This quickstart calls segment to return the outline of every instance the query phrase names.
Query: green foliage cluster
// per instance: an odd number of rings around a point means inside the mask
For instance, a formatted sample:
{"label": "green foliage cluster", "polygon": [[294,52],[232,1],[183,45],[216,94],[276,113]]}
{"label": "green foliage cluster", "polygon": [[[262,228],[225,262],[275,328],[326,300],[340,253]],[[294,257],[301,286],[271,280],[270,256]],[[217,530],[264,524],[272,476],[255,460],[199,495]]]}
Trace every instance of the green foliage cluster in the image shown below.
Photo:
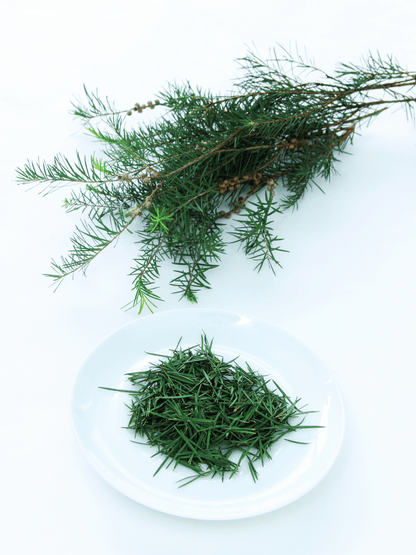
{"label": "green foliage cluster", "polygon": [[[89,132],[102,146],[102,157],[88,159],[77,153],[75,163],[58,154],[52,163],[29,162],[17,172],[21,183],[42,183],[45,194],[67,185],[78,185],[64,202],[67,211],[82,210],[87,217],[75,229],[70,252],[58,261],[52,261],[52,278],[58,284],[67,276],[86,269],[95,258],[125,232],[134,232],[140,245],[131,269],[133,297],[130,307],[151,309],[161,299],[155,291],[161,262],[170,258],[177,273],[171,284],[180,295],[195,303],[200,288],[210,288],[207,272],[217,267],[226,251],[225,222],[232,216],[231,240],[238,243],[259,270],[265,265],[273,269],[279,264],[281,240],[273,230],[274,218],[285,210],[296,207],[308,188],[330,178],[335,171],[335,164],[360,126],[394,104],[402,105],[413,118],[415,97],[409,94],[416,84],[416,74],[406,71],[391,57],[386,60],[370,54],[360,65],[340,64],[331,76],[321,71],[311,62],[284,52],[280,58],[274,50],[271,59],[264,61],[252,52],[240,60],[242,74],[230,95],[220,96],[194,88],[189,83],[169,86],[154,100],[118,112],[109,100],[85,90],[85,101],[74,104],[72,113],[81,119]],[[132,129],[126,123],[146,109],[155,109],[159,116],[155,123],[140,124]],[[139,229],[131,225],[139,219]]]}
{"label": "green foliage cluster", "polygon": [[[133,399],[130,406],[130,418],[127,428],[134,430],[136,435],[146,438],[146,444],[158,448],[153,456],[162,455],[163,460],[157,469],[155,475],[163,468],[183,466],[195,472],[193,476],[184,479],[181,487],[201,477],[216,476],[232,478],[240,469],[242,462],[246,459],[253,481],[259,478],[254,463],[259,460],[262,465],[271,458],[270,449],[272,445],[290,433],[300,429],[321,427],[303,425],[306,413],[298,407],[299,399],[292,401],[276,383],[253,371],[246,362],[246,370],[234,361],[226,361],[212,352],[212,343],[203,334],[199,345],[184,349],[177,345],[170,355],[156,355],[162,359],[151,365],[150,370],[125,374],[135,389],[131,391],[108,388],[100,388],[129,393]],[[235,453],[239,456],[237,462],[231,458]],[[268,388],[271,381],[274,385],[274,391]],[[288,439],[293,443],[303,443]]]}

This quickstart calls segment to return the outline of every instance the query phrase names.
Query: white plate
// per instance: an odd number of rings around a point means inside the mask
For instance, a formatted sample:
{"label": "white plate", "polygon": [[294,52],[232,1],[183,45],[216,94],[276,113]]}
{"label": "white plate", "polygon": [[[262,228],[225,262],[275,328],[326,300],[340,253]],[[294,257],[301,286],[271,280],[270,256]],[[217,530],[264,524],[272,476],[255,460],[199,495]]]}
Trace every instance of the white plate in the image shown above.
{"label": "white plate", "polygon": [[[87,457],[97,472],[112,486],[130,498],[144,505],[169,514],[196,519],[213,520],[239,519],[267,513],[295,501],[319,483],[333,465],[341,446],[344,430],[344,410],[341,396],[332,376],[310,352],[291,337],[268,322],[232,312],[212,309],[187,309],[164,312],[140,318],[122,327],[103,340],[89,355],[78,372],[73,389],[71,407],[73,429]],[[272,449],[272,460],[258,465],[259,479],[254,483],[248,469],[244,467],[231,479],[202,478],[178,490],[178,480],[190,475],[190,471],[182,467],[163,469],[153,478],[154,473],[162,459],[159,455],[152,458],[154,451],[150,446],[132,443],[133,432],[122,428],[128,424],[128,410],[125,404],[130,402],[129,394],[100,390],[100,386],[115,388],[130,388],[124,376],[126,372],[147,369],[150,360],[157,360],[145,352],[167,354],[182,336],[181,346],[186,347],[199,343],[202,331],[213,341],[213,350],[228,360],[240,355],[240,365],[246,360],[255,371],[272,377],[291,398],[300,397],[308,409],[320,412],[308,415],[305,424],[325,426],[321,429],[300,430],[286,436],[297,441],[307,441],[309,445],[301,445],[281,440]]]}

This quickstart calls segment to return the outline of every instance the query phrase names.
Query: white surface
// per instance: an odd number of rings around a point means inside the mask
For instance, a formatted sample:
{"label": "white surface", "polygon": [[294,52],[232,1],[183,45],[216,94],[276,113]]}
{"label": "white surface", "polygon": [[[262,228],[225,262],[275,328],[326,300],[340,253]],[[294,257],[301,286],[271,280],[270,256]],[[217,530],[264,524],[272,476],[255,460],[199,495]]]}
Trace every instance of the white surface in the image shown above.
{"label": "white surface", "polygon": [[[103,481],[90,466],[71,432],[68,406],[75,373],[88,353],[102,338],[138,316],[119,309],[130,300],[129,270],[133,245],[122,242],[90,267],[88,279],[78,276],[53,294],[42,274],[48,272],[50,259],[66,252],[76,218],[61,211],[62,193],[43,198],[16,186],[14,168],[29,160],[50,160],[55,153],[91,153],[96,149],[68,114],[72,98],[81,94],[83,83],[114,100],[119,107],[150,98],[169,81],[189,79],[193,84],[225,92],[236,73],[234,59],[245,54],[247,45],[256,44],[262,56],[277,42],[305,47],[318,66],[330,72],[338,61],[356,62],[370,50],[394,55],[410,70],[416,70],[416,48],[414,40],[415,5],[413,1],[287,2],[265,1],[157,2],[38,2],[2,0],[0,11],[1,101],[0,179],[2,187],[1,218],[1,355],[0,451],[1,479],[0,552],[9,554],[73,555],[136,553],[206,555],[219,545],[224,553],[250,554],[256,551],[289,555],[356,555],[407,552],[413,543],[415,485],[413,427],[416,358],[414,344],[416,318],[415,269],[416,223],[416,131],[402,111],[385,112],[361,133],[338,166],[339,175],[323,185],[325,196],[316,189],[306,195],[297,212],[284,214],[276,227],[290,253],[282,256],[283,271],[256,274],[242,253],[230,252],[211,276],[212,290],[199,294],[199,307],[229,309],[269,320],[307,346],[335,375],[343,395],[347,415],[345,439],[336,464],[320,484],[296,502],[268,514],[240,521],[202,522],[166,515],[129,500]],[[170,267],[161,284],[167,300],[157,311],[189,307],[167,291]]]}
{"label": "white surface", "polygon": [[[74,384],[71,403],[72,424],[76,435],[90,463],[107,482],[130,498],[152,508],[172,515],[201,520],[231,520],[261,515],[289,504],[307,493],[324,478],[334,463],[341,447],[344,433],[345,418],[342,398],[332,375],[307,349],[270,323],[239,313],[214,309],[193,308],[163,312],[136,320],[122,327],[103,340],[89,355],[79,370]],[[318,428],[300,430],[287,436],[291,440],[306,443],[302,446],[280,440],[270,450],[272,461],[254,463],[260,478],[254,483],[247,465],[242,465],[240,471],[231,479],[211,478],[201,479],[180,489],[178,482],[193,474],[186,467],[164,468],[154,476],[164,457],[155,456],[155,449],[132,442],[135,437],[126,427],[129,420],[129,395],[98,388],[132,389],[125,373],[147,371],[150,362],[157,363],[160,357],[148,356],[148,352],[166,355],[181,341],[182,349],[198,344],[203,333],[213,342],[213,352],[227,360],[237,359],[242,368],[247,362],[252,369],[278,384],[294,402],[297,397],[303,410],[316,412],[305,417],[304,426],[322,426]]]}

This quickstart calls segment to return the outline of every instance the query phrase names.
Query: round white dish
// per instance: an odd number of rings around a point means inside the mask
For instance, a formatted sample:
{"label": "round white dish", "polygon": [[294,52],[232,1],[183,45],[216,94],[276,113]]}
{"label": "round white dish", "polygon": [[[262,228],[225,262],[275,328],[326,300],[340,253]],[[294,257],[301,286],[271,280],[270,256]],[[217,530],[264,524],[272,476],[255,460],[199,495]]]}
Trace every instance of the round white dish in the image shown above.
{"label": "round white dish", "polygon": [[[270,323],[241,314],[223,310],[195,308],[163,312],[140,318],[120,328],[99,343],[82,364],[74,383],[71,401],[71,419],[75,434],[89,461],[102,478],[123,494],[144,505],[169,514],[195,519],[222,520],[246,518],[266,513],[284,506],[301,497],[319,483],[333,465],[342,444],[345,422],[344,409],[341,395],[332,375],[313,354],[290,336]],[[231,479],[202,478],[178,490],[178,481],[190,475],[190,471],[182,467],[163,469],[153,477],[162,459],[150,446],[133,443],[133,432],[122,428],[128,423],[129,394],[104,390],[99,387],[130,389],[130,383],[124,378],[127,372],[147,369],[150,360],[159,360],[145,352],[167,354],[182,337],[181,346],[186,347],[199,343],[203,332],[213,342],[213,351],[229,360],[239,355],[239,364],[243,367],[246,360],[255,371],[274,379],[292,399],[300,397],[302,401],[299,406],[317,413],[308,414],[304,424],[324,426],[323,428],[300,430],[288,435],[288,439],[309,443],[301,445],[282,440],[276,443],[271,452],[273,458],[262,466],[257,464],[259,479],[255,484],[248,469],[243,466],[240,472]]]}

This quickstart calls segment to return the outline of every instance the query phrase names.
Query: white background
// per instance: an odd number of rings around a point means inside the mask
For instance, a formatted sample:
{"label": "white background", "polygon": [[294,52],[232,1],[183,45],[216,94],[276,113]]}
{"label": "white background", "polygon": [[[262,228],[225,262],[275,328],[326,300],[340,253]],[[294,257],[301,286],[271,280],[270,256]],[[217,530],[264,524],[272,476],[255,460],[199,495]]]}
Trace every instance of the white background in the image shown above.
{"label": "white background", "polygon": [[[122,553],[189,554],[265,552],[289,555],[352,555],[409,552],[414,544],[415,451],[414,444],[415,346],[416,130],[401,111],[385,112],[358,136],[338,167],[340,174],[322,185],[326,194],[313,189],[302,201],[298,211],[282,216],[275,226],[290,253],[281,256],[283,271],[255,273],[243,254],[231,249],[211,278],[212,290],[199,294],[199,306],[235,310],[273,322],[308,346],[334,372],[344,397],[347,419],[344,445],[333,469],[315,489],[289,506],[261,517],[229,522],[194,521],[162,514],[130,501],[105,483],[91,468],[74,439],[69,422],[69,400],[75,373],[88,353],[103,337],[139,316],[119,309],[131,299],[129,267],[136,250],[131,240],[122,241],[93,264],[86,279],[80,275],[62,285],[54,295],[44,274],[50,270],[50,259],[66,252],[76,217],[61,210],[64,191],[44,198],[15,184],[15,168],[30,160],[49,160],[59,151],[71,158],[76,150],[88,155],[96,149],[69,114],[71,100],[82,94],[82,85],[108,96],[121,108],[150,99],[169,82],[189,82],[225,94],[238,72],[236,61],[254,44],[263,58],[276,43],[305,51],[323,69],[330,73],[337,62],[357,62],[369,51],[392,54],[407,68],[416,72],[415,7],[414,0],[337,2],[330,0],[284,2],[261,0],[161,1],[69,2],[2,0],[0,5],[1,153],[1,259],[0,550],[6,554],[118,554]],[[173,272],[167,264],[160,284],[165,301],[157,311],[189,307],[172,294],[168,284]]]}

